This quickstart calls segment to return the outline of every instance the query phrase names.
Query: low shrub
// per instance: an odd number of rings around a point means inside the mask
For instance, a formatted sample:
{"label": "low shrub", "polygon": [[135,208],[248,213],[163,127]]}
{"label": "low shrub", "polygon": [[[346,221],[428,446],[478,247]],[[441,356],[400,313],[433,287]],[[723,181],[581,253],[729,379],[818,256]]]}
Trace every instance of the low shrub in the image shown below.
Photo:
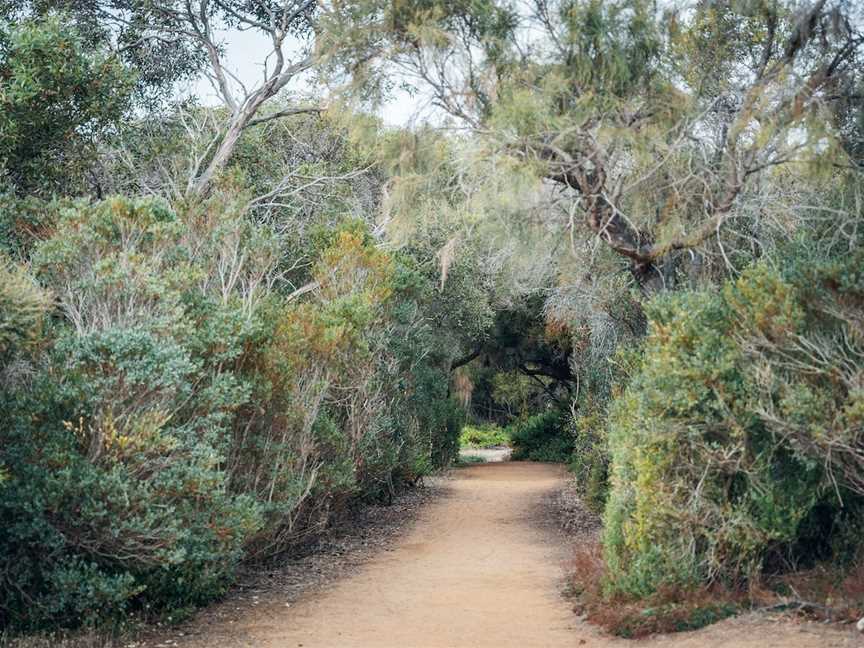
{"label": "low shrub", "polygon": [[694,630],[711,624],[738,613],[747,605],[746,598],[740,593],[733,592],[717,587],[697,587],[686,589],[666,588],[643,598],[620,594],[610,597],[604,589],[608,574],[603,557],[603,550],[599,542],[584,544],[577,549],[572,564],[571,580],[566,593],[572,598],[576,613],[584,614],[588,621],[601,627],[612,634],[627,638],[637,638],[655,634]]}
{"label": "low shrub", "polygon": [[564,417],[560,411],[552,409],[513,423],[507,429],[513,448],[512,459],[548,462],[567,462],[571,457],[573,450],[573,438],[566,426]]}
{"label": "low shrub", "polygon": [[459,438],[460,446],[464,448],[487,448],[499,446],[508,446],[510,443],[510,438],[506,430],[494,425],[475,426],[471,425],[466,425],[462,430]]}

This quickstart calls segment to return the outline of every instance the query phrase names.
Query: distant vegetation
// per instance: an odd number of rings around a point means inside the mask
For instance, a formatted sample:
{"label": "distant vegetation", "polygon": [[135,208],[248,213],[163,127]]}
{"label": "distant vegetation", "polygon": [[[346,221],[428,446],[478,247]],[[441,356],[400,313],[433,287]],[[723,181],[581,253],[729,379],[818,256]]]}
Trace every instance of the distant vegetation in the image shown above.
{"label": "distant vegetation", "polygon": [[460,446],[464,448],[487,448],[510,445],[510,437],[507,431],[493,424],[487,424],[481,426],[467,425],[463,428],[459,438]]}
{"label": "distant vegetation", "polygon": [[564,429],[565,420],[561,412],[554,410],[537,414],[515,422],[509,427],[513,448],[513,460],[528,459],[533,461],[566,462],[571,456],[573,449],[573,441],[568,430]]}

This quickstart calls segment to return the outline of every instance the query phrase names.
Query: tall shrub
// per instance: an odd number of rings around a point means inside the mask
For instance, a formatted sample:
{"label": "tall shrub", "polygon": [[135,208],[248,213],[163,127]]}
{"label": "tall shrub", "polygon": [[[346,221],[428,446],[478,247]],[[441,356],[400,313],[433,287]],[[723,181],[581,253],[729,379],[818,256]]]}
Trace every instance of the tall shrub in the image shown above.
{"label": "tall shrub", "polygon": [[253,307],[257,269],[251,255],[233,255],[231,245],[250,235],[228,199],[217,198],[184,220],[161,202],[115,198],[98,203],[81,202],[60,212],[51,236],[36,246],[32,262],[37,275],[55,296],[59,312],[43,354],[33,360],[33,375],[27,385],[13,386],[4,393],[3,405],[7,420],[0,457],[8,476],[1,489],[0,516],[5,532],[0,543],[3,579],[0,614],[5,622],[20,626],[74,623],[118,613],[131,605],[180,606],[205,600],[224,590],[241,556],[246,539],[260,526],[258,505],[247,496],[229,491],[224,466],[233,411],[248,398],[248,388],[231,370],[254,326]]}
{"label": "tall shrub", "polygon": [[799,564],[856,549],[842,543],[857,522],[864,477],[861,374],[864,346],[861,324],[864,291],[860,253],[851,258],[815,264],[809,261],[791,264],[782,272],[759,263],[718,293],[692,292],[655,298],[648,308],[650,323],[639,366],[625,392],[611,406],[609,424],[612,493],[606,508],[605,548],[612,590],[646,595],[663,586],[719,580],[732,584],[751,582],[778,564]]}

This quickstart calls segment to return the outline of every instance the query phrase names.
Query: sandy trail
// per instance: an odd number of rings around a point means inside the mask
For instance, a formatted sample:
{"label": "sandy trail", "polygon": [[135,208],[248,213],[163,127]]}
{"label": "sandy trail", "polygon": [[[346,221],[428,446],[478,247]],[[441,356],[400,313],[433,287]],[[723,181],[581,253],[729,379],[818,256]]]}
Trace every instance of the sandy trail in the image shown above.
{"label": "sandy trail", "polygon": [[426,507],[414,527],[390,551],[379,554],[353,576],[305,597],[289,608],[275,601],[252,610],[230,626],[211,626],[186,645],[320,648],[558,647],[667,646],[675,648],[789,647],[800,648],[861,645],[853,633],[752,616],[728,621],[700,631],[634,643],[604,636],[574,615],[568,602],[560,596],[568,552],[552,531],[537,521],[543,495],[560,485],[564,470],[557,466],[510,462],[479,465],[457,471],[444,496]]}

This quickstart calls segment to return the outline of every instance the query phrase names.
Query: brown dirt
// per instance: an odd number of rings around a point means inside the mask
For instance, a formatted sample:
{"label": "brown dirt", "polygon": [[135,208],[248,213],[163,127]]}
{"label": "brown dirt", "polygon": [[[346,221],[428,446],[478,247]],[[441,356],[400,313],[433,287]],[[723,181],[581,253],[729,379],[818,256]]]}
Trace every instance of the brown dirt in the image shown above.
{"label": "brown dirt", "polygon": [[819,648],[863,645],[855,631],[757,615],[728,620],[700,631],[634,642],[608,637],[578,618],[561,594],[570,547],[550,525],[542,523],[549,494],[560,488],[564,478],[563,468],[540,463],[485,463],[456,471],[455,477],[440,488],[443,495],[424,507],[414,527],[395,541],[391,551],[379,552],[352,574],[325,588],[304,594],[297,602],[286,605],[286,598],[273,590],[235,618],[198,617],[181,637],[178,633],[151,646],[288,648],[409,647],[589,647],[751,648]]}

